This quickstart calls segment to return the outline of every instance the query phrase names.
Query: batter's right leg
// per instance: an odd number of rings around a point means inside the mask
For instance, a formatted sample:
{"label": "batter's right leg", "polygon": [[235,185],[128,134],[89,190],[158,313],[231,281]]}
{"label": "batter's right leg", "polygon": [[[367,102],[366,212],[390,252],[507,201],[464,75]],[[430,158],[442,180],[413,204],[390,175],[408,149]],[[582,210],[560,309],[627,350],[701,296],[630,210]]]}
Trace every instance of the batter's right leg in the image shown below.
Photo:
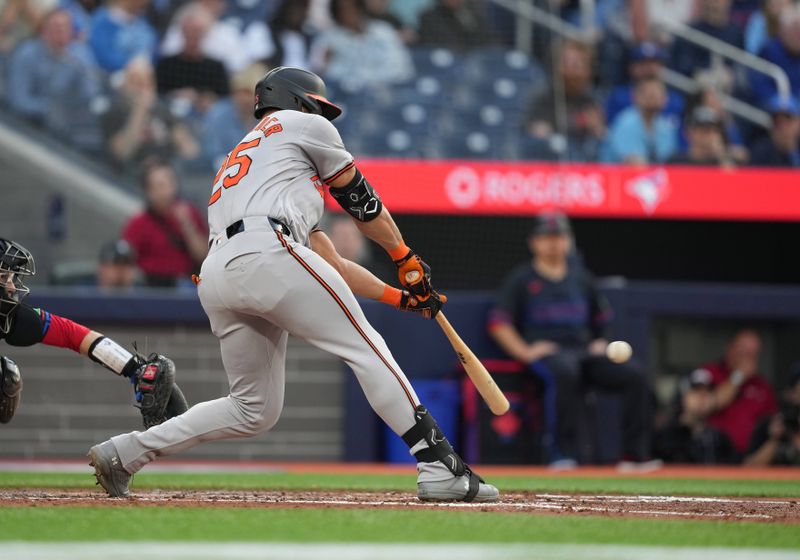
{"label": "batter's right leg", "polygon": [[306,248],[282,239],[286,255],[279,263],[280,269],[292,271],[292,288],[269,313],[269,318],[292,333],[341,358],[352,368],[368,400],[375,411],[407,443],[418,460],[418,494],[421,499],[490,501],[498,499],[499,491],[476,476],[452,448],[434,420],[420,404],[411,384],[392,356],[384,340],[368,322],[351,291],[341,276],[317,254]]}

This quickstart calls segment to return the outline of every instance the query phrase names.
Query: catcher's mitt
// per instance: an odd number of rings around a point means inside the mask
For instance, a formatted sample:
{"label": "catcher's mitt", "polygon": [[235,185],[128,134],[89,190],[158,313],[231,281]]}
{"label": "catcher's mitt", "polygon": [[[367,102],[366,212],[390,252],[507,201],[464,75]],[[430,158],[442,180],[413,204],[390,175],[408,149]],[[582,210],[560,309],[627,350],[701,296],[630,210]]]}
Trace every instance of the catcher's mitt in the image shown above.
{"label": "catcher's mitt", "polygon": [[141,363],[130,380],[134,386],[135,395],[142,415],[145,429],[159,424],[171,417],[185,412],[188,408],[186,401],[180,389],[176,390],[175,377],[175,365],[171,360],[162,355],[152,354]]}
{"label": "catcher's mitt", "polygon": [[0,356],[0,423],[8,423],[12,418],[20,401],[20,397],[23,384],[19,369],[14,361],[4,356]]}

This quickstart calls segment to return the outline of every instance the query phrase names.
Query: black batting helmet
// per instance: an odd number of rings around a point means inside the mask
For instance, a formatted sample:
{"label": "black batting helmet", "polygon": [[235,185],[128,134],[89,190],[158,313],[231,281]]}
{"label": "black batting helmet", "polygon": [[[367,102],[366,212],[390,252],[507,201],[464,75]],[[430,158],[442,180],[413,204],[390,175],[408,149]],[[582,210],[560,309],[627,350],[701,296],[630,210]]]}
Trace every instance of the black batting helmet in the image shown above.
{"label": "black batting helmet", "polygon": [[331,121],[340,115],[342,111],[339,107],[327,100],[325,83],[320,77],[313,73],[300,68],[288,67],[278,67],[268,72],[255,86],[255,96],[254,117],[260,119],[268,109],[280,109],[301,111],[304,106],[309,113],[321,115]]}
{"label": "black batting helmet", "polygon": [[29,290],[22,281],[22,277],[35,275],[35,264],[32,254],[19,244],[12,241],[0,238],[0,332],[5,333],[9,332],[13,315],[18,305],[28,295]]}

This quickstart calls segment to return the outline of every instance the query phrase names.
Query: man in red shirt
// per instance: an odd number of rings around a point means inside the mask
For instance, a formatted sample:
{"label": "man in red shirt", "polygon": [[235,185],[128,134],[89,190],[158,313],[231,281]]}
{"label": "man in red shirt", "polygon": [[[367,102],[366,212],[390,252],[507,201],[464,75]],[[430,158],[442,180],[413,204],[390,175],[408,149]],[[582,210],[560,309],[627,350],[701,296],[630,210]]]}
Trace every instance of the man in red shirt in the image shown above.
{"label": "man in red shirt", "polygon": [[147,205],[145,211],[133,217],[124,227],[122,236],[134,249],[137,256],[137,264],[144,274],[148,286],[176,286],[182,277],[188,282],[191,274],[196,271],[206,255],[208,247],[208,237],[205,221],[196,208],[186,201],[179,199],[177,179],[174,171],[168,164],[159,162],[146,166],[142,179],[142,185]]}
{"label": "man in red shirt", "polygon": [[728,344],[724,356],[720,361],[706,365],[700,369],[709,374],[713,388],[714,413],[709,419],[709,424],[727,435],[740,455],[745,454],[752,433],[759,420],[776,412],[777,408],[773,388],[758,372],[761,339],[758,333],[750,329],[744,329],[737,332]]}

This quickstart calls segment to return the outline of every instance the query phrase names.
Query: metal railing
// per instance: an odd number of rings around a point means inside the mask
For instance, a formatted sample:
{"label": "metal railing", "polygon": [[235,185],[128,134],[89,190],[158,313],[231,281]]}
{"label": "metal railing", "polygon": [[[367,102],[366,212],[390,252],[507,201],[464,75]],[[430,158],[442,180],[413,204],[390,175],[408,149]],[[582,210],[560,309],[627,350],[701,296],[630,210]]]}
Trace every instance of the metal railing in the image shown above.
{"label": "metal railing", "polygon": [[[489,1],[514,13],[517,17],[517,47],[530,53],[530,23],[543,27],[567,39],[581,41],[594,41],[596,38],[593,19],[593,10],[588,14],[584,13],[581,19],[589,24],[586,29],[582,29],[541,8],[533,5],[530,0],[489,0]],[[776,82],[779,95],[784,96],[790,95],[790,87],[788,78],[782,68],[750,53],[682,24],[674,23],[662,26],[668,33],[709,50],[713,57],[730,59],[739,64],[772,77]],[[770,117],[767,112],[722,92],[717,92],[724,108],[732,114],[763,127],[769,127]],[[666,84],[685,93],[697,93],[702,87],[697,80],[664,67],[661,77]],[[595,4],[584,0],[580,3],[583,10],[587,9],[587,4]]]}
{"label": "metal railing", "polygon": [[713,59],[727,58],[738,64],[769,76],[776,81],[778,94],[783,98],[787,98],[791,91],[789,80],[784,70],[779,66],[723,41],[681,23],[664,21],[658,26],[672,35],[709,50]]}

